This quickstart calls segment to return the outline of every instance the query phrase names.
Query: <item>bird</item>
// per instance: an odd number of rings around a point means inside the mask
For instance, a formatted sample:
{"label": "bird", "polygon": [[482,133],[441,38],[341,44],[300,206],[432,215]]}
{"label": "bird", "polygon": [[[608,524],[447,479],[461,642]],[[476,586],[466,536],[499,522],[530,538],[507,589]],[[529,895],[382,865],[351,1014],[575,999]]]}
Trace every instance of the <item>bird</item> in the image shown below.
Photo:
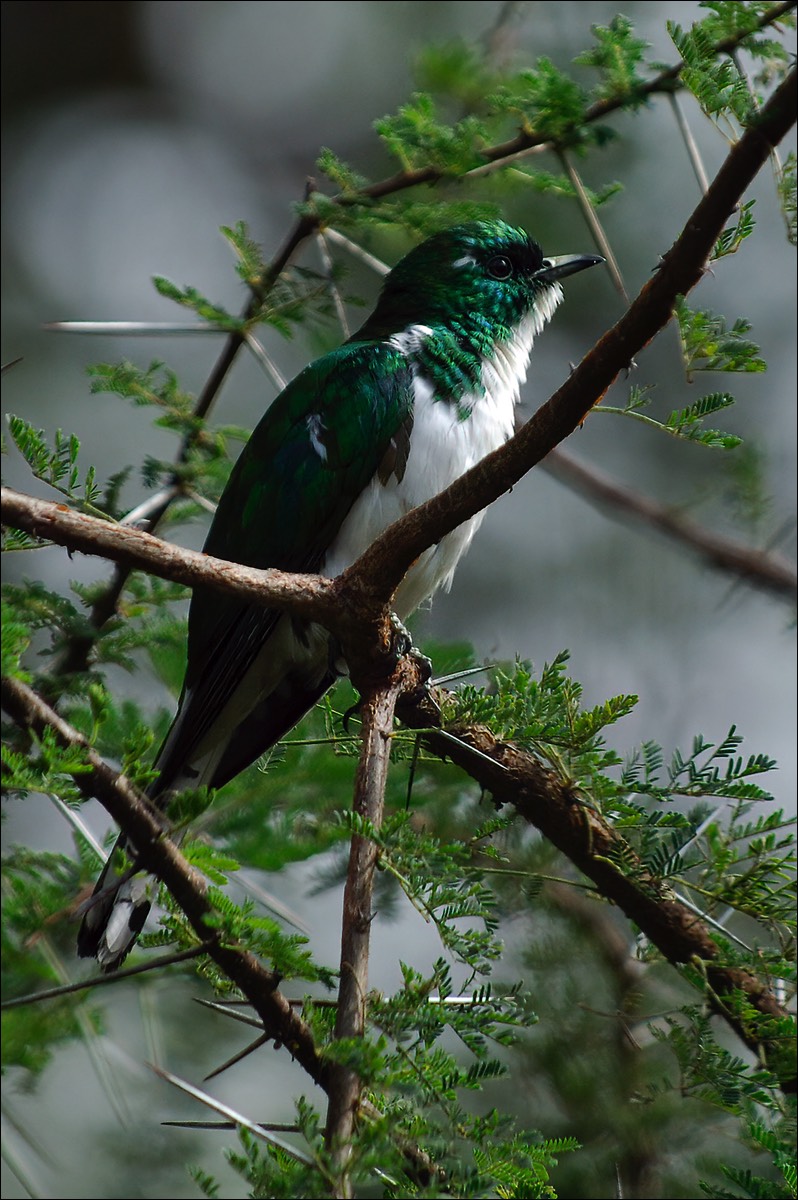
{"label": "bird", "polygon": [[[386,277],[374,311],[349,340],[304,368],[272,402],[239,456],[220,499],[203,549],[211,556],[258,568],[337,576],[399,517],[435,495],[511,437],[533,343],[563,298],[560,280],[605,261],[595,253],[547,257],[527,231],[497,219],[457,224],[433,234],[406,254]],[[200,586],[194,588],[189,611],[187,668],[176,716],[156,759],[157,778],[147,791],[153,804],[164,809],[173,795],[187,788],[220,788],[274,745],[315,705],[345,669],[333,639],[320,625]],[[121,835],[84,910],[77,954],[96,958],[103,972],[115,970],[129,953],[147,917],[156,885],[153,877],[135,869],[135,848]],[[417,558],[396,592],[393,608],[401,621],[441,587],[446,589],[485,512],[469,519]]]}

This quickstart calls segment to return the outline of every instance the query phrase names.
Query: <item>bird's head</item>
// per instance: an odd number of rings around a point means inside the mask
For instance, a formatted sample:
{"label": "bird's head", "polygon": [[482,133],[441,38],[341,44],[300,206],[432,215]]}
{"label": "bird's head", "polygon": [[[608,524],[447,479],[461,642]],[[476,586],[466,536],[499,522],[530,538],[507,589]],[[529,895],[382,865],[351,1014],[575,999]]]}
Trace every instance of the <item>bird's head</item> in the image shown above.
{"label": "bird's head", "polygon": [[468,222],[437,233],[409,252],[388,274],[376,309],[363,331],[373,336],[384,336],[411,325],[442,326],[470,329],[475,324],[491,327],[496,338],[506,338],[521,322],[532,317],[538,330],[547,321],[562,297],[559,280],[604,261],[596,254],[544,257],[541,247],[523,230],[496,220]]}

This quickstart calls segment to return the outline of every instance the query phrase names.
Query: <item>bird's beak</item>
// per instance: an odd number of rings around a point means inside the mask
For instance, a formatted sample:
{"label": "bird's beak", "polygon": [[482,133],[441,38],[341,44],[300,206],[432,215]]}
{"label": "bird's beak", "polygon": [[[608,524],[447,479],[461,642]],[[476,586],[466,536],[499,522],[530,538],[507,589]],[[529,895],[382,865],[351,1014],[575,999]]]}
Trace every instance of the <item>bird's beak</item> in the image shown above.
{"label": "bird's beak", "polygon": [[546,282],[553,282],[605,261],[600,255],[563,255],[556,257],[551,257],[544,259],[541,269],[535,272],[534,279]]}

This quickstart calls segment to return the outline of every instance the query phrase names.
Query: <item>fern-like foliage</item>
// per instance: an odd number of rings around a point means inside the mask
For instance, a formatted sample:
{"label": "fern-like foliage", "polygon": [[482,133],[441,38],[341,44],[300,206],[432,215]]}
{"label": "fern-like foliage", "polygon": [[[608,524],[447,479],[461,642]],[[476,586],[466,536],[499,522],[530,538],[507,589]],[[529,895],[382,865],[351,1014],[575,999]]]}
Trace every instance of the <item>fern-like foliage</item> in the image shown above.
{"label": "fern-like foliage", "polygon": [[626,17],[619,14],[612,19],[608,26],[595,25],[590,27],[597,45],[577,56],[573,61],[577,64],[598,68],[601,73],[601,82],[596,91],[597,98],[605,100],[616,100],[623,97],[633,104],[635,95],[640,93],[647,79],[639,70],[644,65],[644,54],[649,44],[635,35],[633,23]]}
{"label": "fern-like foliage", "polygon": [[751,328],[751,323],[743,318],[738,318],[729,329],[725,318],[710,313],[692,309],[683,299],[678,302],[675,312],[682,344],[686,372],[689,380],[697,371],[750,372],[763,372],[767,367],[759,352],[759,347],[746,336]]}
{"label": "fern-like foliage", "polygon": [[110,516],[100,508],[102,490],[97,482],[95,468],[91,465],[83,473],[78,462],[80,442],[76,435],[63,433],[60,429],[56,430],[52,445],[48,443],[44,430],[37,430],[28,422],[19,416],[9,415],[8,420],[9,432],[14,443],[28,464],[33,475],[47,484],[69,500],[80,510],[104,519]]}
{"label": "fern-like foliage", "polygon": [[717,261],[722,258],[737,252],[744,240],[750,236],[754,229],[756,223],[753,216],[754,200],[750,200],[740,205],[734,224],[724,230],[714,247],[711,257],[711,261]]}
{"label": "fern-like foliage", "polygon": [[662,421],[657,419],[648,411],[653,399],[650,388],[632,387],[625,407],[600,405],[594,411],[598,413],[609,413],[642,421],[651,428],[681,440],[711,448],[733,450],[742,444],[742,439],[735,435],[711,428],[704,428],[704,421],[710,416],[734,405],[734,398],[728,393],[712,393],[681,409],[670,411]]}

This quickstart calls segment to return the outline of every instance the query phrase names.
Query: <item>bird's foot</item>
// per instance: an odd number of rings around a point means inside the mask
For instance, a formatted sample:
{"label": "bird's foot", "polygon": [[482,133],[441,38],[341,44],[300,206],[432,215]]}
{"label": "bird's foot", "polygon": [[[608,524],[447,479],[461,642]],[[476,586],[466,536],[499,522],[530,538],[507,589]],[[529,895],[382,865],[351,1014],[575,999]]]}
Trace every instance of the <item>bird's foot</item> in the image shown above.
{"label": "bird's foot", "polygon": [[390,622],[392,634],[392,640],[391,649],[394,656],[397,660],[410,652],[413,648],[412,636],[397,614],[392,612],[390,615]]}
{"label": "bird's foot", "polygon": [[392,650],[396,659],[407,656],[414,660],[418,666],[424,685],[427,685],[432,676],[432,661],[413,644],[412,636],[401,620],[395,613],[391,613],[390,621],[393,633]]}
{"label": "bird's foot", "polygon": [[431,687],[433,668],[432,660],[413,644],[412,636],[396,614],[391,613],[391,623],[394,634],[393,649],[397,659],[406,656],[416,664],[420,677],[419,688],[407,697],[411,704],[426,709],[432,717],[431,724],[440,724],[440,708]]}

